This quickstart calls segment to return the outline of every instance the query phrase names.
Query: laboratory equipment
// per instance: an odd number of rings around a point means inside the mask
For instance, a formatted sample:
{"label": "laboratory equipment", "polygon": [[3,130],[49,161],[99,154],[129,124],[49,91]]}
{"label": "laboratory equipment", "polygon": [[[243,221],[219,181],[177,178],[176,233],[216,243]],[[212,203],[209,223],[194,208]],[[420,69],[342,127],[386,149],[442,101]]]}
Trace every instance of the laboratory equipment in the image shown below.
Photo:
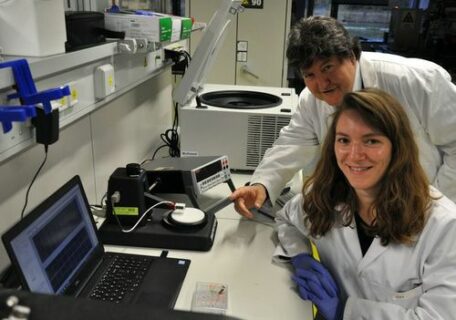
{"label": "laboratory equipment", "polygon": [[2,239],[13,266],[21,279],[22,287],[36,293],[58,294],[129,304],[142,304],[158,308],[172,308],[176,300],[190,264],[190,260],[169,258],[162,256],[149,256],[110,252],[106,252],[98,236],[98,232],[79,176],[74,176],[3,235]]}
{"label": "laboratory equipment", "polygon": [[200,93],[205,82],[208,70],[214,61],[216,55],[224,38],[226,29],[235,15],[243,10],[240,0],[222,0],[220,7],[214,14],[204,31],[204,35],[193,56],[192,60],[186,73],[180,83],[173,92],[173,100],[182,106],[190,102],[196,95]]}
{"label": "laboratory equipment", "polygon": [[263,157],[265,150],[272,146],[282,127],[288,124],[297,104],[297,96],[294,90],[289,88],[271,87],[205,84],[207,73],[223,40],[225,30],[236,13],[243,11],[239,1],[224,0],[212,18],[205,30],[187,71],[173,95],[174,100],[181,106],[179,110],[181,149],[181,157],[202,156],[208,156],[220,154],[226,154],[230,160],[231,169],[254,170]]}
{"label": "laboratory equipment", "polygon": [[[207,84],[201,94],[201,100],[207,93],[215,95],[198,105],[197,100],[193,99],[189,104],[183,106],[179,111],[181,142],[180,148],[182,157],[199,156],[205,156],[223,153],[227,155],[232,169],[249,170],[254,170],[261,160],[266,150],[271,147],[278,136],[282,128],[288,124],[299,100],[293,88],[241,86]],[[228,94],[228,99],[219,102],[217,96]],[[254,99],[248,96],[255,92]]]}
{"label": "laboratory equipment", "polygon": [[[107,219],[100,228],[100,237],[105,244],[124,245],[190,250],[207,251],[212,247],[217,227],[215,212],[232,202],[227,196],[236,189],[231,180],[229,163],[226,156],[212,156],[208,157],[170,158],[157,159],[147,162],[133,172],[127,173],[128,169],[120,168],[116,169],[109,181]],[[122,223],[135,224],[151,206],[162,201],[185,204],[186,208],[178,210],[174,208],[153,208],[145,223],[140,222],[137,228],[127,233],[122,230]],[[228,185],[226,197],[205,197],[209,190],[224,183]],[[121,213],[116,217],[121,219],[120,226],[113,212],[112,206],[109,202],[112,195],[119,191],[119,203],[115,205],[115,212]]]}

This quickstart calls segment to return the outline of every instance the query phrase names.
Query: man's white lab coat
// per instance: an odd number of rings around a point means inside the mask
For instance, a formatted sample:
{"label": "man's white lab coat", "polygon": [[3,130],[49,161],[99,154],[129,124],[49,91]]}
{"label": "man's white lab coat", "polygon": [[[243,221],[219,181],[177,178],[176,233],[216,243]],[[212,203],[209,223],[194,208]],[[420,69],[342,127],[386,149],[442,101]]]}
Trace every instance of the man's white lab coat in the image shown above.
{"label": "man's white lab coat", "polygon": [[[431,215],[416,243],[411,246],[392,244],[383,247],[376,237],[363,258],[355,223],[348,227],[336,226],[321,238],[310,238],[317,245],[321,261],[334,277],[340,288],[342,300],[348,297],[344,313],[344,319],[389,319],[394,320],[423,319],[446,320],[456,318],[456,204],[445,197],[435,201]],[[302,196],[299,194],[287,203],[277,216],[277,229],[280,242],[274,255],[276,259],[286,256],[291,257],[303,252],[309,252],[308,230],[303,223]]]}
{"label": "man's white lab coat", "polygon": [[[456,86],[451,81],[450,75],[441,67],[431,62],[419,59],[409,59],[395,55],[367,52],[363,52],[357,66],[357,74],[353,90],[358,90],[364,87],[372,87],[381,89],[389,93],[401,102],[409,117],[420,151],[420,161],[431,183],[456,203]],[[301,94],[297,110],[293,115],[289,125],[283,128],[279,137],[271,148],[266,152],[262,161],[254,173],[250,183],[261,183],[267,188],[271,202],[275,202],[283,187],[297,171],[303,169],[305,176],[312,172],[320,156],[320,146],[325,138],[334,108],[326,103],[315,98],[306,87]]]}

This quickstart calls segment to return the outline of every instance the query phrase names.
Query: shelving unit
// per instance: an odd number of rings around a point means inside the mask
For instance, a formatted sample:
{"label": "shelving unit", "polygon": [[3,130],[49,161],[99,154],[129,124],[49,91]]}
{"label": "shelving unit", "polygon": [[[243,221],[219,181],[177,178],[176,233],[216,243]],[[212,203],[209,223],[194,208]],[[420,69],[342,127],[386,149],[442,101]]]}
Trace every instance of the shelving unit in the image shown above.
{"label": "shelving unit", "polygon": [[[60,129],[83,117],[101,107],[145,81],[161,73],[171,63],[164,61],[164,52],[161,46],[152,52],[138,53],[133,55],[118,53],[118,42],[108,42],[103,44],[77,51],[40,58],[27,58],[36,86],[41,90],[66,85],[70,85],[73,94],[78,100],[73,106],[55,104],[60,107]],[[31,146],[35,144],[34,137],[34,129],[28,121],[24,123],[13,123],[13,129],[6,134],[0,134],[0,163]],[[108,63],[114,67],[115,92],[102,99],[96,99],[94,92],[94,72],[97,67]],[[8,104],[6,97],[12,91],[12,87],[15,83],[12,73],[10,69],[0,69],[0,104]],[[14,60],[24,57],[3,56],[4,60]]]}

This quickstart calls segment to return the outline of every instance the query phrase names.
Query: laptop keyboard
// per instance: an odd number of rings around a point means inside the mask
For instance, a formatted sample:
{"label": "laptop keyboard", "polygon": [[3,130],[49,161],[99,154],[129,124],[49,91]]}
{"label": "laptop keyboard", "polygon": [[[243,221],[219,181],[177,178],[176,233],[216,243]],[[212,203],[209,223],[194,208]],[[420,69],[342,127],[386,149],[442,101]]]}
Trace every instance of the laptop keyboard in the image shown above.
{"label": "laptop keyboard", "polygon": [[152,257],[142,256],[114,256],[113,260],[103,276],[92,291],[89,296],[92,299],[118,303],[134,295],[135,292],[139,287],[152,262]]}

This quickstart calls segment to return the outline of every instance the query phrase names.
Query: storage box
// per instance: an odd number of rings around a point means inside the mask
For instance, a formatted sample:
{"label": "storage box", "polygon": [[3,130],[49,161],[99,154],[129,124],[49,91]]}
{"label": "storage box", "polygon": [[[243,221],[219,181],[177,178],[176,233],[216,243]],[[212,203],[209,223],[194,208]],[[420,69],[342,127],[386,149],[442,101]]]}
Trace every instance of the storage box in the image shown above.
{"label": "storage box", "polygon": [[190,38],[191,33],[193,25],[193,22],[191,18],[183,17],[181,17],[182,22],[181,35],[181,39],[185,39]]}
{"label": "storage box", "polygon": [[65,52],[66,33],[65,22],[64,5],[62,0],[14,0],[10,1],[0,1],[0,45],[3,49],[3,54],[19,56],[34,56],[38,57],[51,55]]}
{"label": "storage box", "polygon": [[172,42],[179,41],[181,38],[182,22],[181,20],[176,18],[177,17],[171,17],[172,21],[172,29],[171,40]]}
{"label": "storage box", "polygon": [[110,30],[115,31],[124,31],[126,36],[130,38],[144,38],[154,42],[171,41],[172,25],[172,21],[171,17],[153,13],[149,15],[123,14],[124,13],[105,13],[105,27]]}
{"label": "storage box", "polygon": [[183,17],[179,16],[167,15],[168,16],[172,19],[172,30],[171,41],[177,41],[183,39],[189,38],[191,33],[192,29],[193,22],[192,22],[191,18]]}

